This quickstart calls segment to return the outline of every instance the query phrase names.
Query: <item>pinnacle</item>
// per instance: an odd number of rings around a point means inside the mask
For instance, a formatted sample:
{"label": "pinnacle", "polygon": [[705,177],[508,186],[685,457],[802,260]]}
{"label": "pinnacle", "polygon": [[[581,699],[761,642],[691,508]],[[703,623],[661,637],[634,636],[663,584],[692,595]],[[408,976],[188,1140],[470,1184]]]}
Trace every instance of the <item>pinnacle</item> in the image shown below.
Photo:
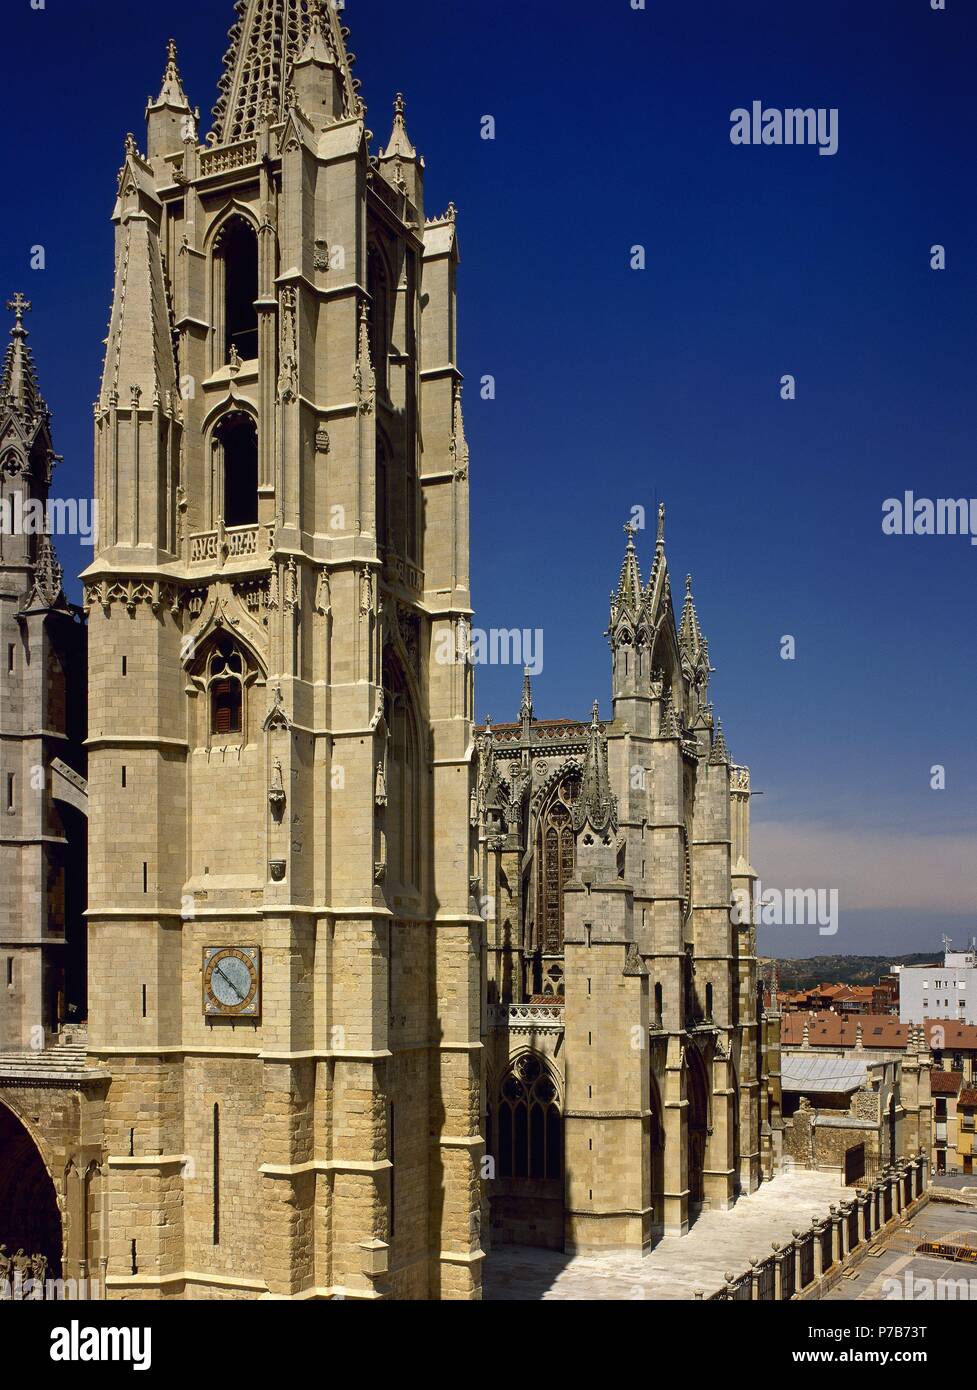
{"label": "pinnacle", "polygon": [[617,825],[617,803],[610,786],[606,745],[599,721],[599,705],[596,700],[593,706],[592,721],[589,732],[588,747],[583,772],[580,793],[575,809],[574,820],[577,831],[588,823],[599,834]]}
{"label": "pinnacle", "polygon": [[703,640],[695,605],[692,588],[692,576],[688,575],[686,581],[686,592],[685,603],[679,630],[679,640],[681,644],[691,651],[695,651],[703,647]]}
{"label": "pinnacle", "polygon": [[189,111],[190,105],[183,86],[178,64],[178,55],[176,42],[170,38],[167,48],[167,64],[164,74],[160,94],[155,103],[150,104],[158,107],[166,105]]}
{"label": "pinnacle", "polygon": [[7,348],[0,377],[0,408],[7,406],[17,411],[27,418],[32,420],[47,414],[47,408],[38,388],[32,354],[27,342],[28,332],[23,323],[24,313],[31,310],[32,305],[19,291],[7,304],[7,309],[15,315],[15,322],[10,331],[11,341]]}
{"label": "pinnacle", "polygon": [[622,566],[616,601],[619,608],[624,608],[635,614],[639,605],[643,587],[634,538],[636,528],[633,522],[628,522],[624,528],[627,538],[626,552]]}
{"label": "pinnacle", "polygon": [[394,116],[392,132],[386,149],[381,152],[380,158],[387,159],[396,157],[404,160],[411,161],[417,159],[417,152],[410,139],[407,131],[405,117],[406,105],[403,93],[397,93],[394,104]]}
{"label": "pinnacle", "polygon": [[532,692],[531,675],[528,667],[524,671],[522,700],[520,707],[520,720],[526,722],[532,722],[534,717],[534,709]]}
{"label": "pinnacle", "polygon": [[730,764],[731,760],[725,737],[723,732],[721,718],[717,726],[717,734],[709,758],[709,763],[713,765]]}

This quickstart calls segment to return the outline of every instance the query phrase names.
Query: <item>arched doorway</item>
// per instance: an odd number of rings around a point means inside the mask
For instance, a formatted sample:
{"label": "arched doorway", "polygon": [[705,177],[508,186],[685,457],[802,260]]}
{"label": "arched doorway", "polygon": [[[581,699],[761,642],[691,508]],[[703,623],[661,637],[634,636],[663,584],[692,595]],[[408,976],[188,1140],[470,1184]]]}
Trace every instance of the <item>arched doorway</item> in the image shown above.
{"label": "arched doorway", "polygon": [[0,1103],[0,1244],[6,1245],[9,1256],[21,1249],[29,1256],[39,1254],[47,1257],[49,1278],[61,1277],[63,1243],[62,1224],[54,1184],[31,1134],[8,1107]]}
{"label": "arched doorway", "polygon": [[509,1062],[497,1088],[490,1091],[489,1142],[496,1166],[492,1194],[492,1223],[496,1241],[562,1250],[564,1234],[564,1153],[563,1110],[558,1081],[546,1059],[532,1052],[523,1052]]}

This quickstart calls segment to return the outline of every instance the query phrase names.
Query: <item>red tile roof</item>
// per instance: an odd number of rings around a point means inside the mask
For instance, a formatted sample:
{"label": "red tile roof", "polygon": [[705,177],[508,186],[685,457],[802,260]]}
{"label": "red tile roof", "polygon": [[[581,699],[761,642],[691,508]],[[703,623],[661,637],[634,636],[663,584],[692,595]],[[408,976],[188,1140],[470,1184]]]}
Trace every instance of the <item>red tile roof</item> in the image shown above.
{"label": "red tile roof", "polygon": [[933,1094],[956,1096],[960,1089],[963,1079],[963,1074],[958,1071],[948,1071],[932,1070],[931,1075],[931,1090]]}
{"label": "red tile roof", "polygon": [[[908,1041],[909,1027],[890,1014],[868,1014],[852,1017],[831,1011],[785,1013],[782,1020],[782,1042],[788,1046],[801,1046],[804,1028],[808,1024],[811,1047],[855,1047],[857,1043],[857,1030],[861,1028],[863,1048],[905,1049]],[[946,1019],[929,1019],[923,1025],[924,1037],[930,1050],[949,1051],[977,1051],[977,1026]]]}
{"label": "red tile roof", "polygon": [[977,1108],[977,1090],[969,1089],[965,1089],[960,1094],[958,1102],[959,1107],[964,1108]]}
{"label": "red tile roof", "polygon": [[804,1029],[807,1024],[811,1046],[856,1047],[859,1026],[864,1048],[904,1049],[908,1041],[909,1027],[890,1015],[865,1015],[855,1018],[828,1011],[814,1013],[792,1013],[784,1016],[782,1026],[782,1042],[789,1046],[799,1046],[803,1043]]}

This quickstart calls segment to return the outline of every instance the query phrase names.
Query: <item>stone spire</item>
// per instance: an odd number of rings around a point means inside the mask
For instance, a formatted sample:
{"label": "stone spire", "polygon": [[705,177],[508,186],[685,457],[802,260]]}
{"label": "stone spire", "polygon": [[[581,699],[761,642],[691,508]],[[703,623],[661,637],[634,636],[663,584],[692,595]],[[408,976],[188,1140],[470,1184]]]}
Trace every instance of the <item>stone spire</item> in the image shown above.
{"label": "stone spire", "polygon": [[167,63],[159,96],[154,102],[151,97],[147,104],[146,115],[148,132],[147,139],[147,153],[150,160],[157,159],[179,152],[187,139],[196,140],[196,129],[200,111],[194,112],[183,87],[179,70],[176,42],[170,39],[167,50]]}
{"label": "stone spire", "polygon": [[607,759],[606,741],[600,726],[599,705],[594,701],[592,719],[588,737],[588,746],[583,773],[580,794],[574,808],[574,824],[578,831],[588,824],[598,834],[617,829],[617,801],[611,790]]}
{"label": "stone spire", "polygon": [[650,622],[653,628],[659,623],[665,605],[671,605],[671,590],[665,548],[665,505],[663,501],[659,507],[655,554],[648,586],[645,591],[644,604]]}
{"label": "stone spire", "polygon": [[47,533],[41,533],[37,539],[37,547],[33,570],[33,589],[25,607],[29,609],[39,607],[46,608],[65,607],[67,603],[63,590],[63,569],[58,559],[52,539]]}
{"label": "stone spire", "polygon": [[20,292],[7,302],[7,308],[15,317],[0,377],[0,412],[15,411],[20,418],[22,426],[33,425],[48,415],[47,407],[38,387],[32,354],[27,342],[28,334],[23,321],[24,313],[31,310],[32,305]]}
{"label": "stone spire", "polygon": [[717,733],[708,760],[710,765],[730,765],[731,761],[722,726],[721,718],[718,722]]}
{"label": "stone spire", "polygon": [[155,107],[168,106],[178,109],[190,111],[190,104],[184,89],[178,65],[178,57],[177,46],[174,40],[170,38],[167,48],[167,64],[164,74],[161,90],[156,102],[150,105]]}
{"label": "stone spire", "polygon": [[520,707],[520,721],[525,726],[533,723],[534,713],[531,678],[530,670],[526,668],[524,672],[522,700]]}
{"label": "stone spire", "polygon": [[[359,83],[352,77],[353,56],[346,51],[347,30],[341,25],[336,7],[319,0],[236,0],[235,9],[238,19],[229,32],[230,45],[224,60],[225,72],[220,81],[211,143],[228,144],[256,135],[267,113],[275,124],[284,119],[290,104],[289,93],[295,69],[300,67],[323,81],[327,73],[335,75],[337,103],[324,103],[329,118],[363,116],[364,109],[358,94]],[[302,90],[303,107],[309,106],[309,91]]]}
{"label": "stone spire", "polygon": [[635,544],[635,525],[629,522],[623,527],[628,538],[617,593],[612,596],[612,626],[624,614],[630,615],[634,619],[641,601],[642,581]]}
{"label": "stone spire", "polygon": [[685,602],[679,630],[679,639],[680,645],[691,653],[697,653],[702,646],[703,640],[695,605],[692,586],[692,576],[688,575],[686,579],[686,591]]}
{"label": "stone spire", "polygon": [[406,104],[402,94],[398,92],[394,104],[394,117],[391,135],[386,148],[379,153],[379,162],[384,176],[391,185],[402,190],[421,216],[423,216],[423,182],[424,160],[417,152],[408,134],[405,120]]}
{"label": "stone spire", "polygon": [[386,147],[380,154],[380,159],[398,158],[405,161],[417,160],[417,152],[408,135],[405,121],[406,103],[402,93],[397,93],[394,104],[394,118],[391,136]]}
{"label": "stone spire", "polygon": [[116,214],[120,223],[120,251],[117,257],[115,287],[99,404],[101,411],[117,405],[151,408],[155,403],[169,408],[177,387],[177,374],[160,241],[158,220],[160,211],[152,181],[152,173],[129,140],[120,180],[120,196]]}

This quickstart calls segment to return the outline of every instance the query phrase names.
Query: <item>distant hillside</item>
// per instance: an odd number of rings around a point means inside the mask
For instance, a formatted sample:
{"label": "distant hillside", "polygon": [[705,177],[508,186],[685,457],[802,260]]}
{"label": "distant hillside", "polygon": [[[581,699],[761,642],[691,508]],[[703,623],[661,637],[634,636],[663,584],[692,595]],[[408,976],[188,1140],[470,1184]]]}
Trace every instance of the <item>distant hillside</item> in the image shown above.
{"label": "distant hillside", "polygon": [[805,959],[779,960],[780,989],[791,991],[805,989],[818,984],[840,983],[854,985],[869,985],[877,983],[881,976],[888,973],[892,964],[916,965],[934,961],[934,953],[916,953],[900,956],[821,956]]}

